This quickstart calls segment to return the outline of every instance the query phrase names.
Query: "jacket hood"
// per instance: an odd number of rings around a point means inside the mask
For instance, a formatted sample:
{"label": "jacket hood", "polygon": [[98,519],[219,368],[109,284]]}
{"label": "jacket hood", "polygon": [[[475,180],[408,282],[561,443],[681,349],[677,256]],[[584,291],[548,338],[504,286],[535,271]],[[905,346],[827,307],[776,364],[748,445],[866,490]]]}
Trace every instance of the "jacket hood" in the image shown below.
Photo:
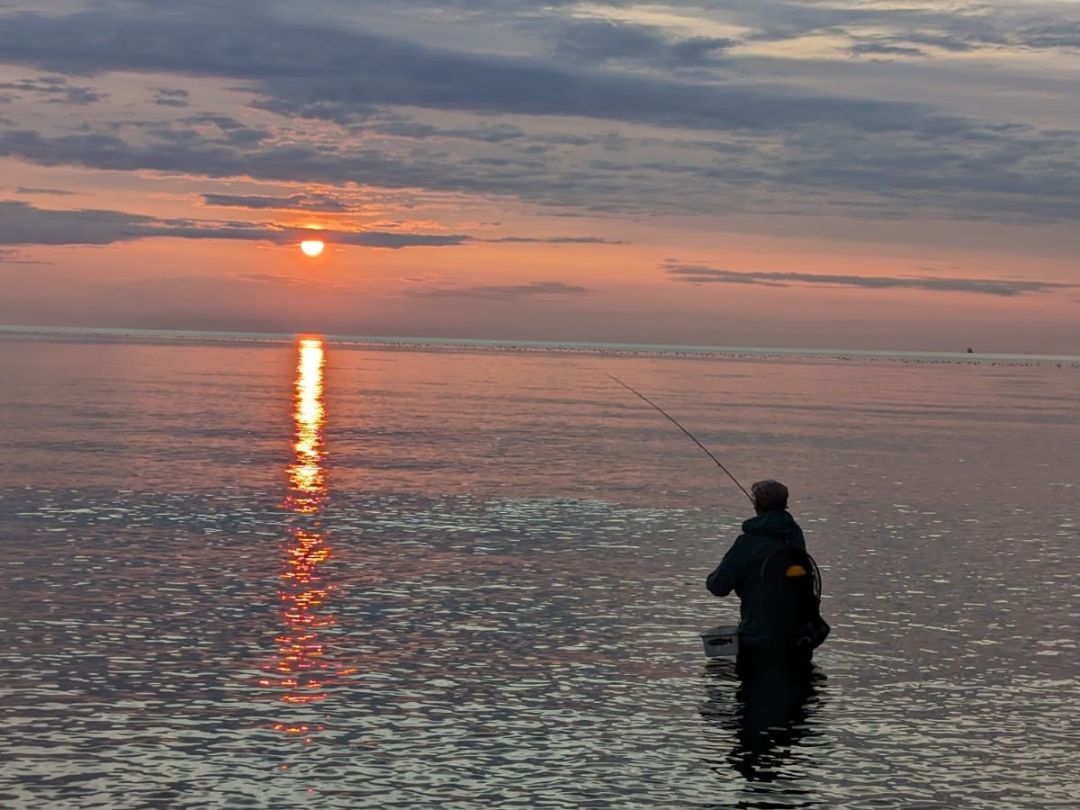
{"label": "jacket hood", "polygon": [[775,537],[782,539],[799,531],[799,528],[794,519],[787,511],[769,511],[746,520],[742,525],[742,531],[746,534],[761,535]]}

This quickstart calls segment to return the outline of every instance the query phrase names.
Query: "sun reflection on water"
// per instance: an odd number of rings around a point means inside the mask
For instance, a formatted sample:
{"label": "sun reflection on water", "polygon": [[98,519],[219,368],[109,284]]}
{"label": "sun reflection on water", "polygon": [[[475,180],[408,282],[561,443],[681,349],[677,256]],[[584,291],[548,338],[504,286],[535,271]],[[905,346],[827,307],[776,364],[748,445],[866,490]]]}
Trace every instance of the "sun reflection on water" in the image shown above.
{"label": "sun reflection on water", "polygon": [[[321,567],[333,556],[320,515],[327,495],[324,436],[326,413],[323,396],[325,352],[322,339],[304,338],[299,341],[293,409],[294,430],[293,461],[287,468],[289,491],[281,506],[292,515],[289,540],[280,577],[279,593],[283,630],[275,639],[276,653],[272,662],[264,666],[265,677],[260,680],[260,685],[276,691],[281,702],[295,707],[316,704],[327,699],[329,687],[353,672],[329,655],[325,635],[336,623],[334,615],[326,610],[326,603],[333,589]],[[293,736],[305,736],[321,727],[311,718],[278,722],[274,729]]]}
{"label": "sun reflection on water", "polygon": [[295,437],[293,462],[289,467],[290,494],[285,505],[289,510],[301,514],[313,514],[319,510],[326,490],[322,461],[324,453],[323,436],[326,414],[323,398],[323,376],[325,361],[323,342],[318,339],[300,339],[296,373],[294,411]]}

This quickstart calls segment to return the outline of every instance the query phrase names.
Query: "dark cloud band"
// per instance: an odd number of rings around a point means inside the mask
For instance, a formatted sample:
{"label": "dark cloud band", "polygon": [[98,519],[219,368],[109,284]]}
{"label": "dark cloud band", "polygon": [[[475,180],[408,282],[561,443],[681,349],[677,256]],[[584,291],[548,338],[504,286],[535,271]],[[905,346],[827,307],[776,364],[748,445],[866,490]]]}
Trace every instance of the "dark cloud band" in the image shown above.
{"label": "dark cloud band", "polygon": [[264,242],[275,244],[294,244],[306,239],[320,239],[331,244],[391,249],[419,247],[451,247],[471,243],[494,242],[564,244],[609,244],[598,237],[507,237],[500,239],[483,239],[465,234],[441,234],[383,231],[355,231],[327,228],[317,230],[284,226],[274,223],[256,223],[165,219],[116,211],[91,209],[71,210],[41,209],[20,201],[0,201],[0,245],[104,245],[154,238]]}
{"label": "dark cloud band", "polygon": [[566,284],[561,282],[538,281],[525,284],[509,285],[486,285],[450,288],[446,287],[421,290],[413,294],[418,297],[434,298],[466,298],[505,301],[527,299],[586,295],[590,291],[582,286]]}
{"label": "dark cloud band", "polygon": [[1034,280],[982,279],[936,276],[898,277],[763,271],[736,271],[689,264],[667,263],[663,269],[672,280],[692,284],[733,284],[787,287],[799,285],[848,287],[866,289],[911,289],[936,292],[962,292],[1007,297],[1075,288],[1080,285]]}
{"label": "dark cloud band", "polygon": [[277,244],[292,244],[307,238],[319,238],[336,244],[393,249],[413,247],[444,247],[460,245],[471,240],[470,236],[458,234],[430,234],[369,231],[313,230],[278,226],[228,222],[200,222],[191,220],[165,219],[106,210],[54,210],[37,208],[22,202],[0,201],[0,245],[106,245],[152,238],[167,238],[263,242]]}

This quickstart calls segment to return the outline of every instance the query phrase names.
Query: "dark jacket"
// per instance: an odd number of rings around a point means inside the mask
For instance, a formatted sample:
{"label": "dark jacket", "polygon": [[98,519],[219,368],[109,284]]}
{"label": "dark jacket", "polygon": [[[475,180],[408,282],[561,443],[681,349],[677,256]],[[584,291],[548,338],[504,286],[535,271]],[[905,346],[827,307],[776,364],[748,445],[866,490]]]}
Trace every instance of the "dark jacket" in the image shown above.
{"label": "dark jacket", "polygon": [[739,632],[741,643],[768,643],[775,635],[767,620],[759,572],[766,557],[787,544],[805,551],[805,540],[801,529],[787,511],[770,511],[758,515],[745,521],[742,526],[742,533],[727,552],[718,566],[709,576],[706,583],[708,590],[716,596],[725,596],[733,590],[741,598]]}

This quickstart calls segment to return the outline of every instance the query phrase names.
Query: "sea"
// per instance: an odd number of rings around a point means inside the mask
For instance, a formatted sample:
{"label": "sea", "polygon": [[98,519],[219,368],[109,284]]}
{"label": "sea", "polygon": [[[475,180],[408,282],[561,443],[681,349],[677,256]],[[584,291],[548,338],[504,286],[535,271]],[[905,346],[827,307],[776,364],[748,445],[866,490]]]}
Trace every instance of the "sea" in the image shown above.
{"label": "sea", "polygon": [[[0,805],[8,808],[277,807],[469,808],[1076,808],[1080,799],[1080,358],[356,338],[334,336],[9,328],[0,333]],[[822,613],[833,628],[806,680],[774,688],[739,680],[730,660],[705,658],[700,632],[738,619],[738,599],[712,597],[703,584],[753,511],[737,485],[673,425],[610,376],[649,396],[701,440],[744,486],[764,477],[782,480],[822,575]]]}

